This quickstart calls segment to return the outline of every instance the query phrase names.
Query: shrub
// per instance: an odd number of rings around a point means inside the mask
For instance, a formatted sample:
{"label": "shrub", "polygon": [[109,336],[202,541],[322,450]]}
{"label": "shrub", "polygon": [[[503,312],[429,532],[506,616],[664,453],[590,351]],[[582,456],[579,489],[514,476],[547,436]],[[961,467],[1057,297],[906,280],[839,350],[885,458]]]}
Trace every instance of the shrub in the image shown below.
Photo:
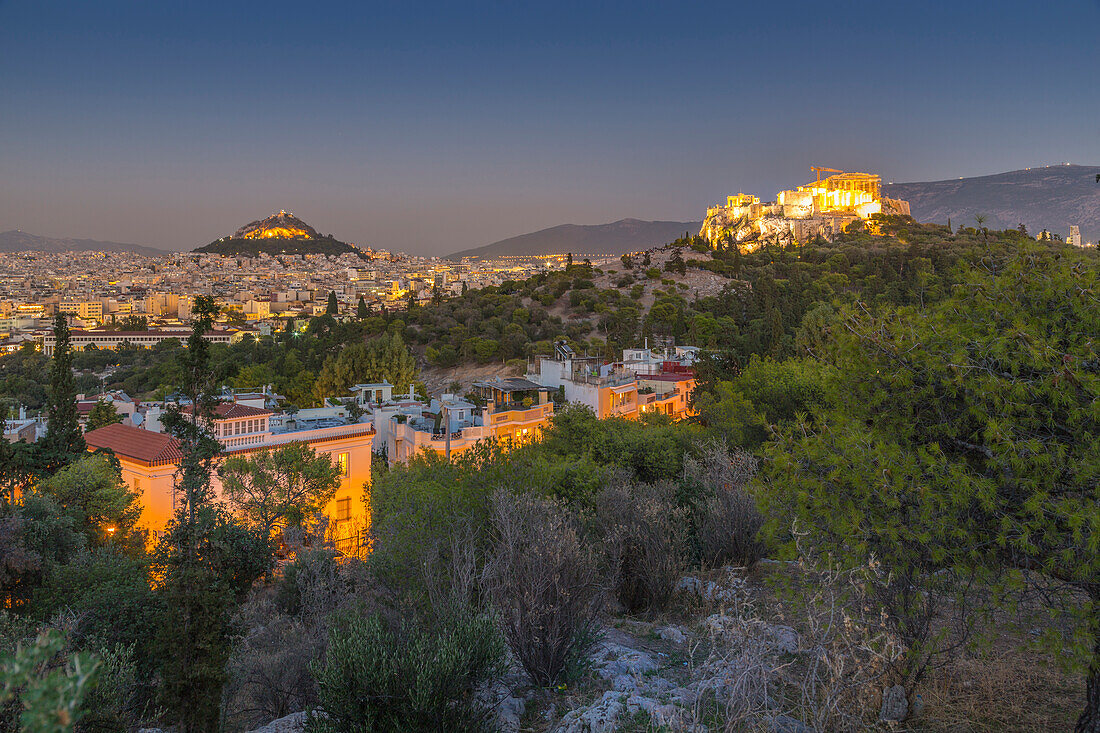
{"label": "shrub", "polygon": [[573,519],[557,503],[527,495],[516,496],[500,491],[493,496],[492,511],[493,545],[482,575],[483,585],[489,597],[501,613],[506,636],[513,652],[533,680],[539,684],[550,684],[562,673],[568,659],[583,653],[584,642],[595,638],[592,630],[603,604],[607,584],[599,569],[596,554],[584,543]]}
{"label": "shrub", "polygon": [[95,652],[101,663],[96,684],[86,699],[87,712],[76,730],[95,731],[132,730],[141,727],[140,723],[147,717],[149,697],[145,688],[149,683],[139,670],[133,646],[116,645],[112,648],[102,648]]}
{"label": "shrub", "polygon": [[237,618],[238,623],[249,630],[237,643],[228,665],[228,680],[225,692],[224,716],[231,729],[251,729],[300,710],[314,708],[317,703],[317,692],[310,666],[322,654],[325,634],[320,628],[307,626],[299,620],[281,613],[268,600],[261,598],[246,604]]}
{"label": "shrub", "polygon": [[133,647],[133,655],[143,674],[152,669],[148,645],[156,631],[159,616],[163,610],[147,579],[147,566],[143,560],[120,555],[105,549],[80,555],[72,562],[58,568],[33,597],[33,612],[38,619],[45,620],[62,611],[69,611],[77,616],[72,630],[74,640],[83,647],[90,641],[109,649]]}
{"label": "shrub", "polygon": [[700,492],[695,504],[695,538],[700,560],[706,566],[718,566],[733,562],[749,568],[760,558],[763,549],[757,536],[763,523],[763,517],[745,486],[757,472],[757,460],[747,452],[736,449],[731,455],[723,441],[713,441],[702,446],[699,459],[685,455],[683,485],[696,487]]}
{"label": "shrub", "polygon": [[70,655],[64,653],[66,641],[65,636],[54,628],[41,632],[33,643],[18,643],[13,653],[0,656],[0,729],[6,730],[71,732],[86,712],[86,697],[94,689],[101,662],[92,655],[84,652]]}
{"label": "shrub", "polygon": [[351,588],[337,561],[333,550],[323,548],[299,552],[295,560],[283,566],[282,577],[277,585],[276,602],[281,610],[292,616],[300,616],[307,622],[312,622],[340,607],[351,596]]}
{"label": "shrub", "polygon": [[630,612],[664,607],[674,595],[675,585],[686,566],[686,511],[675,506],[674,486],[666,481],[653,485],[632,483],[620,473],[597,497],[595,518],[596,532],[601,538],[616,576],[615,589],[619,602]]}
{"label": "shrub", "polygon": [[488,711],[478,706],[471,693],[476,685],[497,675],[501,671],[504,647],[493,618],[459,609],[430,627],[407,623],[395,626],[384,621],[381,616],[349,613],[341,617],[331,632],[325,660],[313,666],[322,714],[311,719],[306,729],[315,733],[354,731],[474,730],[487,728]]}

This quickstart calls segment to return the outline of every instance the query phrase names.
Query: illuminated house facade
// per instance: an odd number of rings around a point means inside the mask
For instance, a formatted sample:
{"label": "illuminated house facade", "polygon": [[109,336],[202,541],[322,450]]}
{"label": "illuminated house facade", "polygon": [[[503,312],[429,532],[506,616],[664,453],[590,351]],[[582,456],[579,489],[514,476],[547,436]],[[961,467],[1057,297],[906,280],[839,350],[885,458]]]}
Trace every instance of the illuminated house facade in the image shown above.
{"label": "illuminated house facade", "polygon": [[637,418],[647,413],[665,414],[675,421],[691,416],[690,399],[695,382],[692,366],[698,358],[698,348],[690,346],[670,347],[659,354],[647,348],[623,350],[623,361],[607,364],[594,357],[579,357],[565,342],[557,342],[554,355],[537,358],[537,371],[531,370],[527,379],[563,392],[566,402],[587,405],[601,419],[613,417]]}
{"label": "illuminated house facade", "polygon": [[[340,416],[332,409],[319,409],[310,414],[301,411],[294,416],[263,408],[261,404],[240,402],[220,403],[217,408],[212,431],[224,448],[223,457],[247,455],[289,444],[305,443],[321,455],[328,455],[340,468],[340,487],[324,511],[332,521],[333,535],[338,547],[359,536],[369,526],[369,509],[364,497],[370,486],[374,429],[370,423],[352,422]],[[161,531],[174,515],[179,501],[175,488],[175,474],[182,456],[177,439],[159,431],[159,417],[151,414],[146,421],[151,430],[116,423],[84,434],[89,450],[109,449],[118,457],[124,479],[141,497],[143,508],[140,525],[156,533]],[[213,484],[217,495],[221,496],[221,487],[215,473]]]}
{"label": "illuminated house facade", "polygon": [[633,418],[638,414],[638,386],[634,373],[620,365],[604,365],[595,357],[580,357],[565,342],[557,342],[553,356],[538,357],[537,372],[528,373],[528,380],[563,392],[566,402],[583,404],[591,408],[598,418],[619,417]]}
{"label": "illuminated house facade", "polygon": [[388,411],[385,405],[377,409],[386,416],[386,453],[390,464],[404,463],[426,450],[444,457],[452,457],[468,450],[482,440],[493,439],[505,446],[521,445],[537,438],[555,413],[550,396],[554,390],[524,379],[499,379],[475,383],[471,394],[476,403],[451,394],[445,394],[427,404],[409,401],[396,410]]}

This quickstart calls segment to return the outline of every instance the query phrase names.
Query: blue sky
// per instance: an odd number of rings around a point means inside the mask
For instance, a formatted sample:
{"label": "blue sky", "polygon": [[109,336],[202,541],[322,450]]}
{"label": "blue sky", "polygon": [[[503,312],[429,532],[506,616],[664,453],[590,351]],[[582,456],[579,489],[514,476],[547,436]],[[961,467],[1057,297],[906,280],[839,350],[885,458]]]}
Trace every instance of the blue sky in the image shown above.
{"label": "blue sky", "polygon": [[69,2],[0,0],[0,229],[116,240],[184,250],[199,246],[282,207],[292,211],[320,230],[359,244],[439,255],[560,223],[601,223],[623,218],[694,220],[708,205],[739,189],[766,197],[810,178],[810,164],[881,173],[887,181],[935,180],[1061,162],[1100,164],[1100,1],[964,2],[613,3],[609,2],[482,3],[258,2]]}

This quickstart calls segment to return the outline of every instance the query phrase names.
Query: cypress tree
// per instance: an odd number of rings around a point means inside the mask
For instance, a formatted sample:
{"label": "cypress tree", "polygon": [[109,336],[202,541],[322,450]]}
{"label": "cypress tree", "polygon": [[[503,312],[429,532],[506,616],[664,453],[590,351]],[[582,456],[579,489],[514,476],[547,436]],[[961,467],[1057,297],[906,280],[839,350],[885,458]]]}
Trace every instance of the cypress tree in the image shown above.
{"label": "cypress tree", "polygon": [[163,421],[167,431],[178,440],[182,456],[176,474],[176,491],[181,495],[178,510],[154,556],[154,569],[162,580],[158,591],[165,609],[155,644],[161,668],[160,698],[183,733],[217,730],[219,709],[231,647],[232,613],[237,601],[254,580],[269,569],[272,556],[268,538],[237,524],[215,500],[211,479],[214,458],[221,452],[221,444],[209,433],[217,402],[214,379],[210,365],[210,345],[204,336],[211,326],[218,307],[210,296],[199,296],[193,310],[194,323],[182,361],[184,378],[180,393],[191,401],[189,414],[175,407],[167,412]]}
{"label": "cypress tree", "polygon": [[57,313],[54,324],[55,348],[50,367],[50,386],[47,405],[48,427],[40,448],[41,465],[52,474],[85,452],[86,446],[77,418],[75,382],[72,373],[72,358],[69,332],[65,314]]}
{"label": "cypress tree", "polygon": [[358,301],[357,310],[357,318],[362,319],[369,317],[369,311],[364,299],[364,298],[361,294]]}
{"label": "cypress tree", "polygon": [[326,314],[334,316],[338,314],[338,306],[335,291],[330,291],[328,298],[326,310]]}

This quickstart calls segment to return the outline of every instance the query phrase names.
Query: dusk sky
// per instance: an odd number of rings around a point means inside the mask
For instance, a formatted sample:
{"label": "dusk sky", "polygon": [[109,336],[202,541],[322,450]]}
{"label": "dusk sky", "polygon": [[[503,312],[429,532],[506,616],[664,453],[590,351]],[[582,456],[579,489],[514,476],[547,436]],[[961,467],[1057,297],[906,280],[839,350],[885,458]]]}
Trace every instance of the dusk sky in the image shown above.
{"label": "dusk sky", "polygon": [[885,181],[936,180],[1063,162],[1100,165],[1100,4],[1097,0],[729,3],[538,3],[200,2],[0,0],[0,228],[191,250],[284,207],[323,232],[358,244],[422,254],[443,254],[562,223],[596,224],[624,218],[700,220],[707,205],[741,189],[768,198],[811,177],[810,164],[881,173]]}

